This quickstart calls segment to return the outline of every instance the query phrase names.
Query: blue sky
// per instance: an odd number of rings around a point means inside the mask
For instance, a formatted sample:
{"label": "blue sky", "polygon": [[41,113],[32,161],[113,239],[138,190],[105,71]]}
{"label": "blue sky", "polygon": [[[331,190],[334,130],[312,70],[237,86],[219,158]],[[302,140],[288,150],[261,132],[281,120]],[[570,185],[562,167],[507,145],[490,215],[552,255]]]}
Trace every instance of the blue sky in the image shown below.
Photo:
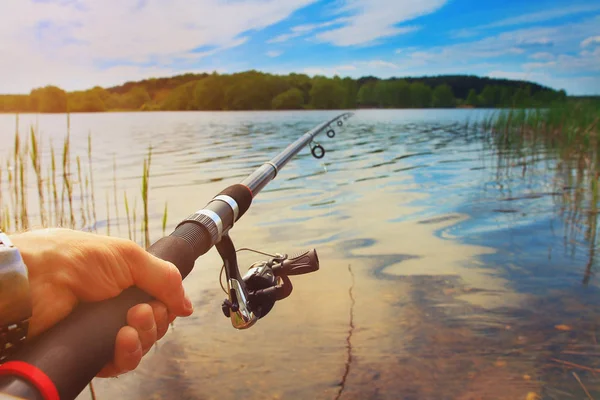
{"label": "blue sky", "polygon": [[252,69],[285,74],[291,72],[358,77],[368,75],[392,77],[450,74],[466,74],[530,80],[558,89],[563,88],[570,94],[600,94],[600,2],[543,0],[532,1],[498,0],[479,1],[467,0],[321,0],[0,0],[0,52],[4,61],[0,64],[0,93],[25,93],[35,87],[53,83],[68,90],[85,89],[95,85],[108,86],[134,80],[193,72],[215,71],[229,73]]}

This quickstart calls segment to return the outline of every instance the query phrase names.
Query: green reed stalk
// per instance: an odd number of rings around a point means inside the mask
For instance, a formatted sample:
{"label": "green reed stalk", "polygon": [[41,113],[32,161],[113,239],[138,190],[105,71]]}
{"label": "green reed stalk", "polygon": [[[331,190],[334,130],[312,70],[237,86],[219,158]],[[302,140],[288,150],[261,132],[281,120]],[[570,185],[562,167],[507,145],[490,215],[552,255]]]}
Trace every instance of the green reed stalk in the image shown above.
{"label": "green reed stalk", "polygon": [[18,128],[15,133],[14,157],[13,178],[11,181],[13,185],[14,199],[13,207],[14,215],[15,230],[19,230],[20,224],[19,217],[20,213],[18,209],[20,204],[18,180],[19,180],[19,164],[20,140]]}
{"label": "green reed stalk", "polygon": [[21,220],[20,222],[22,231],[29,229],[29,225],[27,203],[27,175],[27,164],[23,158],[22,152],[19,156],[19,171],[20,175],[19,184],[20,185],[19,192],[20,190],[21,209],[20,216]]}
{"label": "green reed stalk", "polygon": [[[10,202],[10,208],[11,210],[15,210],[15,197],[14,195],[15,193],[13,189],[13,174],[11,165],[9,160],[7,160],[6,164],[8,185],[7,190],[9,194]],[[11,215],[7,213],[7,220],[9,218],[8,215]],[[15,230],[17,230],[17,227],[15,227]],[[10,223],[10,219],[9,221],[9,225]]]}
{"label": "green reed stalk", "polygon": [[81,164],[80,157],[76,155],[76,160],[78,176],[78,179],[80,191],[80,198],[81,220],[81,225],[85,227],[87,223],[86,219],[85,210],[84,184],[83,183],[81,168]]}
{"label": "green reed stalk", "polygon": [[36,175],[37,181],[38,196],[39,200],[40,216],[41,225],[46,226],[47,222],[46,218],[44,194],[43,179],[41,167],[41,155],[39,147],[39,141],[32,126],[30,132],[31,147],[30,152],[30,156],[33,168]]}
{"label": "green reed stalk", "polygon": [[10,210],[8,206],[5,206],[1,216],[0,219],[0,230],[7,232],[10,230],[10,220],[9,216]]}
{"label": "green reed stalk", "polygon": [[54,148],[51,142],[51,171],[52,175],[51,177],[53,190],[52,195],[54,202],[54,211],[55,219],[54,224],[57,224],[61,226],[63,225],[63,217],[64,215],[62,206],[59,211],[59,203],[57,187],[57,183],[56,170],[57,172],[56,163],[56,158]]}
{"label": "green reed stalk", "polygon": [[162,231],[163,237],[166,236],[166,229],[168,214],[168,205],[166,201],[165,204],[162,220]]}
{"label": "green reed stalk", "polygon": [[70,165],[70,136],[68,132],[63,147],[63,195],[66,195],[69,207],[69,220],[70,226],[73,230],[76,225],[73,207],[73,189],[71,180]]}
{"label": "green reed stalk", "polygon": [[151,161],[152,149],[150,145],[148,152],[148,158],[144,160],[143,168],[142,185],[143,216],[142,227],[142,233],[145,247],[150,247],[149,227],[148,206],[149,184],[149,174]]}
{"label": "green reed stalk", "polygon": [[132,232],[131,227],[131,222],[129,205],[126,191],[124,191],[124,202],[126,214],[128,230],[128,239],[133,240]]}

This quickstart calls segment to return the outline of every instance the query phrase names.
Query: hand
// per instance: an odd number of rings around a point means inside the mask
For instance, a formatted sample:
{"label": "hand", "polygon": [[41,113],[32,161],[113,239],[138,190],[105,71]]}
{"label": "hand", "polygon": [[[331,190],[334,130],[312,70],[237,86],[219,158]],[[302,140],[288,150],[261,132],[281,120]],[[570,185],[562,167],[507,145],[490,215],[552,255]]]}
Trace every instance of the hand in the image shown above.
{"label": "hand", "polygon": [[13,235],[9,238],[19,250],[28,269],[33,311],[29,327],[29,337],[35,336],[50,328],[70,314],[80,301],[95,302],[115,297],[128,287],[137,286],[158,300],[145,304],[139,304],[128,310],[126,327],[121,328],[116,337],[114,359],[104,367],[97,377],[115,376],[136,368],[144,354],[167,332],[169,324],[178,316],[190,316],[193,310],[191,302],[184,292],[181,275],[173,264],[155,257],[133,242],[128,240],[66,229],[44,229]]}

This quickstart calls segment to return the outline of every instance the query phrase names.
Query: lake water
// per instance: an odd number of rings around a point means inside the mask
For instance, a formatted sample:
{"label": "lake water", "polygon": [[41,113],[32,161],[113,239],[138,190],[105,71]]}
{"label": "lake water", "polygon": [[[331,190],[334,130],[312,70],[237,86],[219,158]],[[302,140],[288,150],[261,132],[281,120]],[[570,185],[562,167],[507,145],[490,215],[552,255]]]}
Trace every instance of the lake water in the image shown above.
{"label": "lake water", "polygon": [[[472,123],[489,115],[487,110],[360,110],[330,139],[323,135],[317,139],[328,150],[324,159],[315,160],[306,148],[258,195],[249,211],[230,233],[236,245],[271,252],[293,253],[311,247],[318,249],[321,269],[316,273],[293,278],[295,289],[290,298],[276,304],[272,312],[248,331],[235,331],[219,309],[224,296],[218,282],[221,261],[214,249],[198,260],[185,285],[195,304],[195,314],[188,319],[178,319],[164,339],[147,355],[138,370],[116,379],[94,380],[98,399],[161,399],[586,399],[584,388],[593,396],[600,397],[598,335],[600,294],[595,273],[595,209],[586,205],[585,182],[572,181],[573,171],[551,151],[539,146],[515,150],[500,147]],[[168,204],[168,229],[205,204],[222,189],[239,181],[307,130],[340,112],[314,112],[131,113],[79,114],[70,117],[72,155],[81,155],[84,175],[87,171],[87,134],[92,134],[94,180],[100,233],[106,233],[106,198],[114,202],[113,162],[116,162],[119,226],[111,204],[111,234],[128,236],[122,198],[125,190],[131,203],[136,195],[139,219],[142,164],[149,145],[153,147],[150,184],[151,237],[160,238],[163,207]],[[68,129],[65,115],[20,116],[20,131],[36,124],[43,137],[45,161],[50,138],[58,149]],[[15,116],[0,115],[1,152],[8,155],[15,129]],[[240,269],[263,257],[241,253]],[[30,178],[30,196],[36,193]]]}

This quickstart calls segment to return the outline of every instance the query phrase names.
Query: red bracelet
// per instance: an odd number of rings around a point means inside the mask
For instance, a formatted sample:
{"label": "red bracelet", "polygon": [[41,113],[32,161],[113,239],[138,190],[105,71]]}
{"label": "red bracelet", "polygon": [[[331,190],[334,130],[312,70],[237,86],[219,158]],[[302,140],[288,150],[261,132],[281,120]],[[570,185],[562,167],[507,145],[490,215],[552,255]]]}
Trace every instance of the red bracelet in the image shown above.
{"label": "red bracelet", "polygon": [[15,375],[25,379],[31,383],[40,393],[44,400],[60,400],[58,392],[54,384],[48,376],[42,371],[36,367],[25,362],[19,361],[10,361],[0,365],[0,375]]}

